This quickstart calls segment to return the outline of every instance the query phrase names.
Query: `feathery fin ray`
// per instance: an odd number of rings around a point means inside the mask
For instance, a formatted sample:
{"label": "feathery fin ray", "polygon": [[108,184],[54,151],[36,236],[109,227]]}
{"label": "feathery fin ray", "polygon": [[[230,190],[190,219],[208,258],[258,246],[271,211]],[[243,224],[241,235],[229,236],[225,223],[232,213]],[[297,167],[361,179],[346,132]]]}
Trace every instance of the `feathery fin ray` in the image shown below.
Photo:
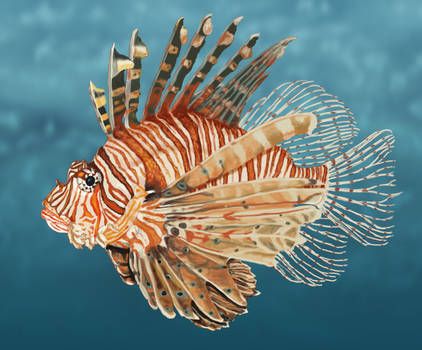
{"label": "feathery fin ray", "polygon": [[280,144],[294,159],[296,164],[300,166],[318,166],[340,154],[341,150],[349,145],[358,132],[353,114],[337,97],[327,93],[325,89],[311,81],[300,80],[281,84],[267,96],[257,101],[244,116],[240,122],[241,127],[249,131],[270,120],[286,115],[311,112],[317,116],[317,126],[311,135],[299,135]]}

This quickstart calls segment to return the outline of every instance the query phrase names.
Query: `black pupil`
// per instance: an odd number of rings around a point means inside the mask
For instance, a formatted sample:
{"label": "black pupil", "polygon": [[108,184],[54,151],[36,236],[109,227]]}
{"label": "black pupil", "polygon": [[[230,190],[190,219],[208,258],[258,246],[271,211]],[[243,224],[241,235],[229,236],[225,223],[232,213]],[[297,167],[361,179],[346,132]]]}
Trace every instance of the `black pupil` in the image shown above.
{"label": "black pupil", "polygon": [[87,177],[86,180],[85,179],[87,185],[89,186],[93,186],[95,183],[96,182],[94,176],[91,176],[91,175]]}

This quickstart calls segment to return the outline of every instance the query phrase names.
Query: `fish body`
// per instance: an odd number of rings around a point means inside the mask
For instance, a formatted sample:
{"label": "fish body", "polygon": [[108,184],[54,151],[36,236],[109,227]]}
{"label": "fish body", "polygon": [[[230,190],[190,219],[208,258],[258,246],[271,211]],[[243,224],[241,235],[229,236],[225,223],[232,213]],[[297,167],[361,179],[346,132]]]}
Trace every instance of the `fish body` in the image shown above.
{"label": "fish body", "polygon": [[[111,220],[116,220],[118,214],[123,212],[134,193],[144,193],[143,202],[149,190],[155,187],[164,188],[176,181],[184,174],[202,162],[224,146],[229,144],[245,134],[244,130],[238,127],[232,127],[225,125],[217,120],[208,120],[200,115],[188,113],[184,115],[171,115],[158,116],[151,121],[144,121],[132,129],[124,129],[116,132],[116,137],[107,141],[94,157],[93,162],[108,183],[121,182],[117,203],[119,207],[117,212],[110,211]],[[243,164],[233,171],[206,183],[202,188],[207,188],[243,182],[275,178],[304,178],[312,182],[319,183],[319,187],[325,187],[327,180],[328,170],[326,165],[307,168],[296,166],[287,151],[278,146],[274,146]],[[137,235],[142,236],[145,247],[152,242],[161,242],[167,231],[148,222],[147,217],[154,218],[154,212],[148,204],[136,213],[137,219]],[[128,247],[127,233],[112,244],[123,247]],[[147,162],[148,168],[154,170],[148,172],[150,178],[145,171],[145,166],[141,167],[144,171],[140,176],[134,169]],[[108,193],[104,185],[100,185],[103,193]],[[128,152],[131,160],[132,164],[128,163]],[[126,158],[122,158],[122,154],[126,154]],[[144,188],[147,182],[148,189]],[[140,182],[140,178],[145,180]]]}
{"label": "fish body", "polygon": [[137,285],[152,308],[158,309],[169,319],[178,313],[200,327],[214,330],[225,327],[238,315],[247,312],[247,298],[257,295],[256,279],[247,263],[255,263],[274,268],[284,277],[293,282],[316,286],[335,280],[345,267],[344,251],[349,237],[365,245],[383,245],[392,234],[387,222],[391,220],[394,179],[394,162],[387,159],[395,140],[390,131],[376,132],[356,146],[344,152],[356,135],[357,129],[352,113],[342,102],[314,82],[298,81],[282,84],[266,97],[258,100],[245,114],[243,110],[248,99],[267,76],[267,69],[280,57],[293,38],[282,40],[266,50],[226,84],[221,82],[236,70],[241,61],[250,58],[258,36],[253,35],[201,92],[195,92],[225,49],[232,43],[240,18],[235,19],[222,34],[202,65],[183,88],[183,83],[212,29],[211,16],[205,16],[176,72],[172,74],[182,47],[187,41],[183,20],[177,21],[146,103],[141,121],[137,119],[142,63],[148,52],[137,30],[133,31],[128,58],[112,47],[109,68],[109,112],[104,91],[90,82],[90,96],[100,125],[107,136],[105,144],[99,148],[92,161],[76,161],[71,164],[65,184],[58,182],[43,202],[42,216],[54,231],[67,233],[70,241],[76,248],[100,246],[105,248],[122,280],[129,285]]}

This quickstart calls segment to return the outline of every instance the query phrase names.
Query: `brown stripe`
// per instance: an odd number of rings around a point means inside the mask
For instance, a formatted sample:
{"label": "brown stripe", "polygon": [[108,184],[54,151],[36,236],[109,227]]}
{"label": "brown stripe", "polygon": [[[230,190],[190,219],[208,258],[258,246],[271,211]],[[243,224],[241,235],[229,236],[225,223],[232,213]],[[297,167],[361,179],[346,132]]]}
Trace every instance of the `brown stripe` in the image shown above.
{"label": "brown stripe", "polygon": [[259,154],[261,155],[258,155],[257,160],[257,172],[256,176],[258,177],[261,173],[261,168],[262,164],[263,154]]}
{"label": "brown stripe", "polygon": [[192,165],[195,166],[202,162],[202,148],[197,125],[193,125],[195,124],[190,117],[185,116],[181,114],[178,118],[183,125],[184,126],[191,137],[192,142],[193,146],[193,150],[195,155],[195,164]]}
{"label": "brown stripe", "polygon": [[146,180],[145,189],[153,189],[157,192],[159,192],[166,187],[166,182],[163,174],[161,170],[157,164],[152,156],[143,148],[141,143],[140,143],[132,136],[128,132],[125,128],[117,129],[115,136],[120,139],[140,158],[144,165],[146,170]]}
{"label": "brown stripe", "polygon": [[[202,123],[203,129],[204,130],[205,140],[202,141],[207,145],[207,149],[209,150],[207,156],[211,155],[213,153],[212,149],[212,145],[210,137],[211,133],[211,131],[208,124],[206,120],[202,121],[201,119]],[[198,118],[200,118],[199,116]]]}
{"label": "brown stripe", "polygon": [[65,201],[63,208],[60,212],[59,215],[63,215],[64,212],[68,210],[68,208],[72,192],[73,188],[73,181],[70,181],[69,183],[69,187],[66,194]]}
{"label": "brown stripe", "polygon": [[326,165],[322,165],[323,170],[322,181],[323,182],[325,183],[327,180],[328,171],[328,167]]}
{"label": "brown stripe", "polygon": [[246,167],[247,171],[248,180],[254,180],[256,177],[254,166],[254,159],[252,159],[246,163]]}
{"label": "brown stripe", "polygon": [[105,205],[111,210],[116,213],[122,216],[125,210],[122,208],[116,203],[114,201],[107,197],[106,192],[106,190],[103,184],[104,183],[100,183],[101,189],[101,197]]}
{"label": "brown stripe", "polygon": [[132,198],[134,194],[134,193],[132,188],[125,178],[118,170],[110,159],[103,147],[100,147],[100,148],[97,153],[104,161],[106,163],[114,177],[118,179],[125,187],[129,193]]}
{"label": "brown stripe", "polygon": [[270,149],[266,151],[267,157],[267,159],[264,172],[263,177],[267,177],[269,172],[270,166],[271,166],[274,153],[274,150],[272,149]]}
{"label": "brown stripe", "polygon": [[[285,160],[285,154],[282,149],[278,148],[278,150],[276,147],[275,151],[276,153],[280,153],[280,157],[276,165],[275,171],[274,173],[274,177],[278,177],[280,174],[282,167],[283,164]],[[274,162],[276,158],[276,154],[274,154]]]}
{"label": "brown stripe", "polygon": [[144,134],[145,134],[146,138],[154,144],[160,152],[166,154],[167,158],[171,165],[175,173],[176,178],[180,178],[180,174],[177,168],[173,159],[174,158],[168,151],[172,149],[168,143],[168,142],[161,138],[159,136],[157,133],[150,131],[152,130],[145,125],[141,124],[137,129]]}
{"label": "brown stripe", "polygon": [[[158,118],[156,118],[155,121],[165,135],[174,143],[182,158],[183,162],[184,171],[187,172],[189,169],[189,161],[187,153],[187,151],[180,141],[179,142],[179,138],[183,138],[186,143],[188,146],[188,141],[187,139],[182,132],[180,132],[178,127],[173,124],[174,125],[172,125],[177,132],[177,134],[174,134],[165,123],[164,123]],[[166,122],[170,124],[172,119],[173,118],[166,118]]]}
{"label": "brown stripe", "polygon": [[296,173],[296,167],[293,163],[290,175],[291,177],[295,177]]}

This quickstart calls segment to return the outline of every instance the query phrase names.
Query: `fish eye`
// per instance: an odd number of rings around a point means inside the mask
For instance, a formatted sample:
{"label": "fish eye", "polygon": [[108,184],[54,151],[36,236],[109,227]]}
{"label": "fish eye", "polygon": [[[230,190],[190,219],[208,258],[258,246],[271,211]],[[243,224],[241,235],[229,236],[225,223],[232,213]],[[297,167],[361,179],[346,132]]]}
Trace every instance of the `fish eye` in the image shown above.
{"label": "fish eye", "polygon": [[92,187],[95,183],[96,181],[94,176],[90,175],[86,177],[85,181],[86,185],[90,186]]}
{"label": "fish eye", "polygon": [[92,169],[85,169],[82,176],[78,177],[77,178],[77,182],[80,189],[85,192],[92,192],[96,185],[100,182],[102,178],[100,173]]}

